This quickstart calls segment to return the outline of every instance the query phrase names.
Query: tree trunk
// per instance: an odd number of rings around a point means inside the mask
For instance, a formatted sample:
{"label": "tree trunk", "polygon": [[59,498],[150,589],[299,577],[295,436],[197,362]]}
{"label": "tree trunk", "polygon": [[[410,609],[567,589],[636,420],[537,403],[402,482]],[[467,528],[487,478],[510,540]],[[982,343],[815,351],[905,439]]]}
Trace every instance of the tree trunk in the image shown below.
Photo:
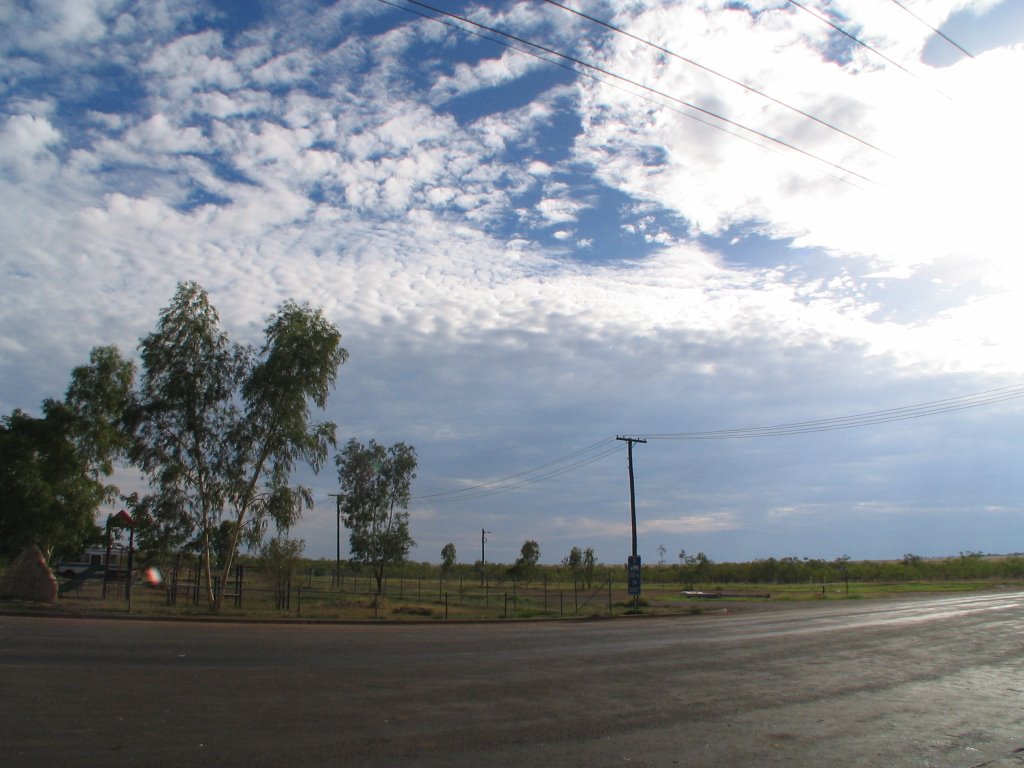
{"label": "tree trunk", "polygon": [[218,610],[217,600],[215,597],[213,589],[211,555],[210,550],[209,531],[205,530],[203,536],[203,566],[206,583],[207,600],[209,606],[212,611]]}

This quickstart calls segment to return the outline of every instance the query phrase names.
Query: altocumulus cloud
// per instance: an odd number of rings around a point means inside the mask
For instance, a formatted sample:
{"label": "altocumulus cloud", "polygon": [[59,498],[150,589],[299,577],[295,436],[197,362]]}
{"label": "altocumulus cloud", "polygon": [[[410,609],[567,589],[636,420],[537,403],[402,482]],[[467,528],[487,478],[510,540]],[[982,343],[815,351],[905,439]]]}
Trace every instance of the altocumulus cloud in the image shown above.
{"label": "altocumulus cloud", "polygon": [[[572,546],[593,546],[602,560],[619,561],[629,549],[624,451],[547,480],[462,502],[434,496],[528,469],[615,435],[784,423],[893,407],[1013,383],[1022,372],[1020,232],[1003,182],[1024,172],[1017,145],[1024,47],[1004,37],[942,65],[929,63],[935,35],[892,4],[830,3],[885,60],[794,8],[760,2],[596,4],[587,10],[636,36],[629,38],[543,3],[449,4],[451,10],[594,64],[624,79],[588,78],[377,2],[216,5],[190,0],[25,3],[0,10],[3,98],[0,115],[0,232],[4,242],[0,343],[3,409],[35,408],[44,396],[58,396],[92,345],[112,342],[131,352],[181,280],[195,279],[209,289],[233,338],[255,341],[265,316],[285,297],[322,305],[341,329],[351,353],[328,414],[342,425],[339,437],[413,442],[422,460],[413,517],[418,558],[435,559],[448,540],[468,559],[485,526],[494,558],[512,560],[526,537],[540,541],[544,560],[558,561]],[[636,449],[642,551],[650,558],[659,544],[722,559],[788,555],[872,557],[1003,549],[1021,532],[1017,406],[814,437],[708,444],[654,442]],[[928,5],[929,21],[985,39],[986,23],[1006,3],[936,1]],[[309,481],[323,501],[296,532],[313,556],[333,553],[330,471]],[[732,120],[715,128],[684,115],[683,100]],[[710,72],[711,68],[846,131],[841,133]]]}

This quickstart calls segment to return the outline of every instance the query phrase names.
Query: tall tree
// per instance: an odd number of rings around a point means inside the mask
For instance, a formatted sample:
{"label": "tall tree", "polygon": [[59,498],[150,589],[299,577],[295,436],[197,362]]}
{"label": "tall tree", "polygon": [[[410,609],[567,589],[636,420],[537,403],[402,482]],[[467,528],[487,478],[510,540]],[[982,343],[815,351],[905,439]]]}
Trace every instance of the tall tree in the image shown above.
{"label": "tall tree", "polygon": [[571,548],[569,555],[562,559],[562,564],[570,569],[573,575],[574,581],[578,579],[581,573],[583,558],[583,552],[577,545]]}
{"label": "tall tree", "polygon": [[[114,461],[127,455],[131,445],[131,435],[126,421],[134,400],[135,363],[124,358],[115,346],[95,347],[91,352],[88,364],[75,367],[63,404],[73,415],[73,437],[95,477],[112,475]],[[108,498],[116,497],[118,489],[113,486],[107,486]]]}
{"label": "tall tree", "polygon": [[149,474],[154,492],[140,502],[152,541],[164,547],[188,545],[200,551],[210,608],[219,609],[222,597],[213,591],[213,551],[222,517],[232,523],[226,555],[220,558],[221,584],[227,581],[240,541],[258,544],[269,521],[286,531],[313,502],[310,490],[289,483],[296,461],[305,461],[318,472],[334,443],[334,423],[311,424],[310,402],[322,409],[347,353],[340,345],[341,333],[316,310],[287,301],[268,321],[264,344],[259,350],[231,343],[206,292],[195,282],[180,283],[170,305],[161,312],[156,330],[140,342],[143,371],[134,416],[136,436],[132,458]]}
{"label": "tall tree", "polygon": [[540,554],[540,549],[538,543],[534,540],[525,540],[521,548],[521,552],[512,569],[513,575],[527,582],[531,581],[536,575]]}
{"label": "tall tree", "polygon": [[0,556],[17,555],[26,544],[37,543],[48,559],[74,554],[90,541],[100,538],[94,519],[100,504],[117,497],[117,487],[104,481],[113,471],[114,459],[123,454],[129,442],[122,418],[130,400],[134,374],[134,364],[123,359],[115,347],[94,348],[88,364],[75,368],[64,401],[47,399],[42,404],[43,418],[35,418],[17,409],[0,424]]}
{"label": "tall tree", "polygon": [[455,565],[457,557],[455,545],[451,542],[449,542],[442,548],[441,555],[442,564],[441,564],[442,574],[447,574]]}
{"label": "tall tree", "polygon": [[353,438],[335,458],[343,502],[342,510],[345,525],[350,531],[350,548],[353,561],[369,565],[377,582],[377,596],[381,595],[386,566],[403,562],[414,543],[409,533],[408,503],[411,496],[411,482],[416,476],[417,457],[413,447],[400,442],[386,448],[371,439],[366,446]]}
{"label": "tall tree", "polygon": [[89,541],[99,539],[100,531],[95,522],[95,514],[105,495],[104,485],[93,477],[87,459],[78,449],[73,439],[73,421],[70,412],[51,403],[44,406],[44,418],[35,418],[19,410],[0,418],[0,558],[9,559],[15,557],[29,544],[36,543],[48,559],[73,554]]}
{"label": "tall tree", "polygon": [[284,608],[288,601],[291,584],[304,549],[304,540],[293,540],[279,535],[262,544],[260,551],[260,559],[266,572],[274,582],[275,588],[275,602],[278,609]]}
{"label": "tall tree", "polygon": [[596,562],[596,556],[593,548],[588,547],[584,550],[581,563],[582,573],[586,583],[587,588],[591,588],[592,584]]}

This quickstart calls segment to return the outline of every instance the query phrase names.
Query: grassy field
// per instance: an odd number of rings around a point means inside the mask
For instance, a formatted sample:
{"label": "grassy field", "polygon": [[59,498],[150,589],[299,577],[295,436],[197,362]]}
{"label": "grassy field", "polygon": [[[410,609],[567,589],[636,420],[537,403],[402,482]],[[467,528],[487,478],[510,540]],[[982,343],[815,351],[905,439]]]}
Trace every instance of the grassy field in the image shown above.
{"label": "grassy field", "polygon": [[[339,585],[329,576],[306,576],[278,590],[256,575],[243,581],[240,597],[234,584],[227,591],[220,617],[258,620],[281,619],[372,621],[388,620],[441,622],[445,621],[580,618],[618,616],[633,612],[634,604],[624,583],[596,581],[588,588],[568,582],[494,583],[481,586],[479,581],[424,579],[388,579],[383,597],[376,599],[375,582],[363,576],[344,575]],[[918,593],[942,593],[978,591],[1000,587],[1023,589],[1024,582],[978,580],[953,582],[837,583],[700,585],[698,594],[686,594],[678,584],[645,583],[638,610],[644,614],[698,613],[753,603],[874,599]],[[55,607],[6,602],[1,605],[82,614],[130,614],[144,616],[211,617],[203,592],[180,582],[174,590],[166,583],[158,587],[134,583],[130,603],[123,583],[109,584],[105,594],[100,580],[61,582],[61,594]]]}

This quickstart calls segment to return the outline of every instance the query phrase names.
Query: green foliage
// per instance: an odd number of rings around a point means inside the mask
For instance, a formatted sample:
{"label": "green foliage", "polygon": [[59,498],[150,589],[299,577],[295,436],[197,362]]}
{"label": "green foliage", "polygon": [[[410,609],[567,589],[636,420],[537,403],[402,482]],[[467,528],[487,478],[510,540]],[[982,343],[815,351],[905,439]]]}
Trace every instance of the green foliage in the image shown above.
{"label": "green foliage", "polygon": [[300,559],[304,549],[304,541],[289,539],[283,536],[277,536],[264,543],[260,550],[260,559],[269,577],[273,581],[277,608],[282,608],[286,603],[292,580],[300,563]]}
{"label": "green foliage", "polygon": [[583,552],[581,564],[582,574],[588,589],[592,586],[596,562],[596,558],[594,550],[588,546]]}
{"label": "green foliage", "polygon": [[377,594],[381,595],[383,579],[386,567],[404,562],[411,547],[416,545],[409,533],[409,516],[406,510],[411,494],[411,483],[414,478],[417,460],[414,448],[401,442],[387,448],[371,439],[367,447],[353,438],[335,458],[343,501],[342,512],[345,526],[350,530],[350,548],[353,561],[369,565],[373,570],[377,583]]}
{"label": "green foliage", "polygon": [[101,533],[94,521],[96,510],[105,497],[106,488],[93,475],[88,455],[75,444],[75,415],[58,403],[49,402],[44,405],[44,418],[34,418],[18,410],[0,420],[0,558],[13,559],[30,543],[36,543],[48,558],[59,557],[80,551],[85,542],[100,540]]}
{"label": "green foliage", "polygon": [[535,578],[537,572],[540,555],[540,549],[538,543],[534,540],[527,540],[522,545],[521,552],[515,563],[509,570],[513,578],[519,579],[528,582]]}
{"label": "green foliage", "polygon": [[[123,358],[116,346],[95,347],[90,353],[89,364],[74,368],[63,405],[74,415],[73,437],[95,476],[109,476],[113,471],[113,461],[128,454],[132,438],[124,422],[131,410],[135,372],[135,363]],[[116,496],[116,487],[108,489],[108,499]]]}
{"label": "green foliage", "polygon": [[595,551],[589,547],[583,550],[575,545],[562,561],[562,565],[570,571],[575,581],[582,581],[588,589],[592,584],[596,562]]}
{"label": "green foliage", "polygon": [[562,560],[562,564],[570,570],[574,577],[578,577],[582,567],[582,551],[578,546],[573,546],[567,556]]}
{"label": "green foliage", "polygon": [[454,544],[449,542],[442,548],[441,557],[442,574],[447,574],[455,566],[456,560],[456,549]]}
{"label": "green foliage", "polygon": [[[288,529],[313,502],[310,490],[289,483],[296,462],[308,462],[315,471],[322,466],[334,441],[334,423],[311,424],[311,403],[322,409],[339,367],[347,357],[338,331],[319,311],[287,301],[268,321],[264,344],[259,350],[231,343],[220,327],[218,314],[202,287],[192,282],[180,284],[170,305],[160,313],[157,329],[140,341],[143,373],[131,421],[135,431],[132,459],[149,475],[154,492],[139,502],[143,539],[155,549],[189,548],[201,552],[211,608],[219,608],[212,590],[214,562],[220,565],[222,581],[226,581],[241,540],[255,546],[271,522],[279,531]],[[232,523],[226,548],[218,540],[223,517]],[[220,558],[215,557],[218,546],[225,550]]]}
{"label": "green foliage", "polygon": [[76,554],[85,543],[98,540],[101,534],[94,521],[99,505],[116,497],[117,489],[101,480],[113,473],[113,460],[124,453],[129,442],[122,418],[129,402],[135,366],[122,359],[115,347],[101,347],[92,351],[89,364],[75,368],[64,401],[44,400],[42,418],[34,418],[17,409],[1,421],[0,436],[0,557],[15,557],[28,543],[36,543],[49,558]]}
{"label": "green foliage", "polygon": [[1005,579],[1024,579],[1024,557],[1017,555],[1001,557],[986,556],[976,552],[965,552],[956,557],[930,558],[916,556],[912,559],[853,561],[846,555],[831,561],[813,558],[773,557],[740,563],[707,561],[698,571],[699,556],[685,556],[681,565],[663,566],[645,566],[645,582],[695,584],[812,584],[849,582],[945,582],[966,580]]}

